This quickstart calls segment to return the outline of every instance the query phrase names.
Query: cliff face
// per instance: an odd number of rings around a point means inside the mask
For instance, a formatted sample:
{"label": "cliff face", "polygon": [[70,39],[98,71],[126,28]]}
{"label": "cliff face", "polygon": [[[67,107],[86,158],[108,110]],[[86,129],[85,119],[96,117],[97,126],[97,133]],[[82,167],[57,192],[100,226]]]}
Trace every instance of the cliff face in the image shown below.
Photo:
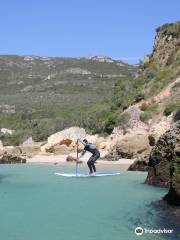
{"label": "cliff face", "polygon": [[166,24],[156,29],[157,34],[156,35],[153,48],[153,52],[145,57],[143,64],[141,66],[141,70],[140,75],[143,79],[144,76],[145,85],[143,86],[143,90],[146,96],[149,97],[157,95],[159,92],[175,80],[175,79],[179,77],[180,73],[180,22],[172,24]]}
{"label": "cliff face", "polygon": [[[116,125],[110,137],[117,141],[119,146],[118,150],[112,152],[110,157],[119,155],[120,158],[124,152],[130,154],[134,157],[138,158],[138,161],[129,168],[129,170],[147,170],[147,164],[152,145],[158,140],[160,136],[170,129],[172,122],[172,116],[180,108],[180,40],[180,22],[172,24],[166,24],[156,29],[157,33],[155,39],[152,53],[146,56],[143,63],[140,65],[138,75],[134,80],[132,85],[120,82],[115,85],[114,90],[114,100],[112,109],[115,109],[115,125]],[[164,173],[160,174],[158,182],[156,177],[155,183],[153,176],[149,181],[160,186],[168,186],[168,178],[167,180],[168,171],[163,160],[163,166],[159,166]],[[136,140],[136,134],[141,137],[141,141]],[[114,119],[112,117],[109,121],[111,127]],[[170,145],[165,144],[164,148],[171,147]],[[148,143],[147,139],[151,140],[151,144]],[[140,143],[141,147],[137,145],[136,142]],[[169,164],[167,160],[167,166]]]}
{"label": "cliff face", "polygon": [[148,175],[146,181],[146,183],[158,186],[169,187],[169,191],[167,195],[163,198],[169,203],[175,205],[180,205],[180,112],[177,112],[174,118],[174,123],[170,129],[160,137],[155,146],[152,150],[150,154],[149,161],[149,166]]}
{"label": "cliff face", "polygon": [[156,29],[157,34],[155,39],[154,44],[153,52],[151,56],[154,60],[156,62],[160,65],[158,66],[164,67],[172,63],[173,58],[177,56],[177,52],[179,48],[180,44],[180,39],[179,41],[180,33],[180,22],[175,23],[177,24],[166,24]]}
{"label": "cliff face", "polygon": [[[112,99],[108,106],[104,109],[101,107],[94,109],[95,114],[98,118],[92,117],[93,127],[97,133],[102,132],[111,133],[118,128],[124,132],[136,121],[136,127],[141,128],[148,127],[154,120],[154,116],[157,120],[157,117],[168,116],[179,108],[180,104],[179,93],[180,95],[180,22],[172,24],[166,24],[160,27],[156,31],[157,33],[155,39],[152,53],[146,56],[143,63],[139,65],[138,72],[131,82],[127,79],[119,80],[114,86],[112,95]],[[136,112],[139,117],[135,116],[135,121],[131,115],[132,109],[128,109],[133,106],[136,106]],[[146,127],[143,123],[147,124]]]}
{"label": "cliff face", "polygon": [[[179,100],[180,88],[179,80],[180,72],[180,21],[175,24],[166,24],[156,29],[157,33],[155,40],[152,54],[148,56],[145,60],[144,65],[144,73],[151,72],[152,74],[152,70],[158,68],[159,73],[157,73],[155,78],[151,80],[149,86],[156,86],[157,91],[159,84],[166,86],[166,88],[171,87],[169,89],[169,93],[165,98],[158,101],[159,109],[163,109],[163,114],[167,116],[171,113],[177,111],[174,117],[174,122],[169,130],[164,133],[159,139],[154,147],[151,151],[149,159],[149,166],[148,175],[146,181],[149,184],[165,187],[169,187],[169,193],[163,198],[169,203],[175,205],[180,205],[180,109],[180,98]],[[153,92],[150,89],[149,93]],[[175,80],[173,86],[173,79]]]}
{"label": "cliff face", "polygon": [[[149,131],[149,138],[154,141],[151,146],[155,145],[150,151],[147,156],[148,172],[146,183],[157,186],[169,188],[168,194],[163,198],[170,204],[175,205],[180,205],[180,97],[180,22],[173,24],[166,24],[156,29],[157,34],[154,43],[152,54],[146,56],[143,63],[140,67],[140,70],[137,82],[143,81],[141,86],[142,90],[141,95],[144,95],[144,99],[135,104],[140,108],[140,120],[145,121],[150,130]],[[131,166],[129,170],[142,170],[143,161],[142,159]],[[164,132],[159,131],[160,134],[157,134],[162,121],[165,117],[168,124]],[[153,126],[158,118],[160,119],[157,123],[157,128]],[[172,121],[167,121],[168,117]]]}

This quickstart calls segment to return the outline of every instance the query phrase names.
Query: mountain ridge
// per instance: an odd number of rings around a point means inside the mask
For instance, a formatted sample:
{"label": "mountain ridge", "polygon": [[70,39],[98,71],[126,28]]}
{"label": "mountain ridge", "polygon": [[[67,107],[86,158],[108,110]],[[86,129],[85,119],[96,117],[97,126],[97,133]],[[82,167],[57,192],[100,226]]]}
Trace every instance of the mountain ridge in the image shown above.
{"label": "mountain ridge", "polygon": [[[83,125],[84,113],[95,103],[103,102],[110,98],[111,94],[111,90],[115,82],[121,79],[128,78],[133,78],[137,73],[137,67],[126,64],[121,61],[113,60],[107,62],[107,58],[103,59],[101,58],[96,61],[96,57],[92,59],[82,58],[72,58],[54,57],[50,58],[38,56],[0,55],[0,100],[1,104],[0,111],[1,112],[0,127],[11,128],[17,131],[13,138],[23,141],[31,134],[37,140],[44,139],[50,134],[56,131],[72,125]],[[26,128],[29,129],[26,134]],[[50,125],[50,131],[48,125]]]}

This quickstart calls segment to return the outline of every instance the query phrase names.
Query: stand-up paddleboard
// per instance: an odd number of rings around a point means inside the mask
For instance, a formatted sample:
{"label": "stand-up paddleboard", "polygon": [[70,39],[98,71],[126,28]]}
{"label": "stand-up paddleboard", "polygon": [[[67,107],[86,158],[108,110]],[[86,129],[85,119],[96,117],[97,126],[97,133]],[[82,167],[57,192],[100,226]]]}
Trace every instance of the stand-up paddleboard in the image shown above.
{"label": "stand-up paddleboard", "polygon": [[84,174],[80,173],[76,174],[72,173],[56,173],[54,174],[59,176],[66,177],[99,177],[112,176],[116,176],[121,174],[119,173],[98,173],[95,175]]}
{"label": "stand-up paddleboard", "polygon": [[[78,170],[78,165],[79,157],[78,153],[79,155],[79,141],[80,137],[78,137],[77,138],[77,147],[76,151],[77,149],[76,154],[77,154],[76,163],[76,169],[75,173],[56,173],[54,174],[59,176],[66,177],[98,177],[113,176],[120,175],[120,173],[112,173],[108,172],[104,173],[96,173],[96,175],[92,175],[80,173]],[[81,143],[83,143],[82,140]],[[76,135],[78,136],[78,134]]]}

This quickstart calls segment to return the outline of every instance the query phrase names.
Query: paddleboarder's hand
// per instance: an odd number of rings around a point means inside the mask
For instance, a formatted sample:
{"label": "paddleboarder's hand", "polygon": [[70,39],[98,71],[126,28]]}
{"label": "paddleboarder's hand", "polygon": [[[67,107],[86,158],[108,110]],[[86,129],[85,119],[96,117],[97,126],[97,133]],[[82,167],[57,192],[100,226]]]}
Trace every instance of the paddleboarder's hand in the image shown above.
{"label": "paddleboarder's hand", "polygon": [[85,152],[80,152],[80,158],[84,156]]}

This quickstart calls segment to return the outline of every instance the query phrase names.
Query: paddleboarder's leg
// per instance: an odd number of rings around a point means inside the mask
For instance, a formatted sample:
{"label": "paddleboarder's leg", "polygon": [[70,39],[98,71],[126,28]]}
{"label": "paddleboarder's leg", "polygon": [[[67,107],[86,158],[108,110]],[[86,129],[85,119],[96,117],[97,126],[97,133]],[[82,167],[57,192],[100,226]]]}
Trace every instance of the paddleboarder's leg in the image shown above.
{"label": "paddleboarder's leg", "polygon": [[92,162],[92,166],[95,173],[96,171],[95,163],[96,161],[100,156],[100,153],[98,151],[93,157]]}
{"label": "paddleboarder's leg", "polygon": [[100,157],[100,153],[98,152],[94,154],[93,154],[88,161],[88,165],[89,163],[88,167],[90,164],[90,166],[92,170],[92,172],[90,169],[90,173],[94,172],[95,173],[96,172],[95,161]]}
{"label": "paddleboarder's leg", "polygon": [[92,167],[94,172],[96,172],[96,168],[94,163],[93,162]]}
{"label": "paddleboarder's leg", "polygon": [[90,158],[87,163],[88,167],[89,167],[90,173],[91,175],[93,172],[92,163],[91,158]]}

